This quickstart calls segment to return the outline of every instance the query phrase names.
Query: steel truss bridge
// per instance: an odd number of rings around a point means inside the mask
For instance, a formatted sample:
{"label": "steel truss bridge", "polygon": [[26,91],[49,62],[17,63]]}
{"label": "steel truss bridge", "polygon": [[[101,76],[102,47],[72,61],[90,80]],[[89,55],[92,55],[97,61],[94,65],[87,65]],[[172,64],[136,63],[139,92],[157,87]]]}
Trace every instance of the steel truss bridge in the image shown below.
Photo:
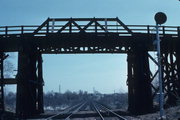
{"label": "steel truss bridge", "polygon": [[[112,53],[127,54],[127,59],[128,77],[127,81],[128,89],[128,93],[129,111],[134,114],[141,114],[151,112],[153,108],[153,99],[157,94],[159,87],[152,84],[158,73],[158,70],[154,73],[150,69],[149,61],[153,61],[157,65],[157,60],[148,53],[156,50],[154,46],[155,34],[155,26],[145,25],[125,25],[119,18],[48,18],[45,22],[40,25],[14,26],[4,26],[0,27],[0,69],[1,73],[0,86],[0,110],[3,111],[4,107],[3,88],[5,84],[17,84],[17,93],[16,114],[21,117],[27,117],[44,112],[43,107],[43,73],[42,69],[43,65],[42,60],[42,54],[71,54],[104,53]],[[180,95],[180,51],[179,47],[180,43],[180,28],[172,26],[160,26],[161,50],[163,76],[163,86],[165,94],[165,100],[167,105],[176,105]],[[15,79],[9,78],[4,78],[3,63],[7,57],[6,52],[18,52],[18,72]]]}

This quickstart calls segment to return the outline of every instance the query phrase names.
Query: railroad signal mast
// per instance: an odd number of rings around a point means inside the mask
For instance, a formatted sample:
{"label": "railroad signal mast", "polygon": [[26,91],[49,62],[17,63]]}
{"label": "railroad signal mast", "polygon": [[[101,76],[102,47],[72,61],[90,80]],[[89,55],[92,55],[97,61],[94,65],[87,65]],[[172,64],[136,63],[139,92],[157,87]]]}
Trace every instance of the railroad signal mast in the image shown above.
{"label": "railroad signal mast", "polygon": [[158,65],[158,69],[159,77],[158,75],[159,79],[159,91],[160,93],[159,98],[160,114],[160,120],[163,120],[165,118],[164,107],[163,108],[164,102],[164,96],[162,84],[162,72],[161,57],[161,49],[160,42],[159,29],[159,25],[163,24],[165,23],[167,19],[166,15],[162,12],[158,12],[158,14],[157,12],[154,18],[156,22],[156,37],[157,49]]}

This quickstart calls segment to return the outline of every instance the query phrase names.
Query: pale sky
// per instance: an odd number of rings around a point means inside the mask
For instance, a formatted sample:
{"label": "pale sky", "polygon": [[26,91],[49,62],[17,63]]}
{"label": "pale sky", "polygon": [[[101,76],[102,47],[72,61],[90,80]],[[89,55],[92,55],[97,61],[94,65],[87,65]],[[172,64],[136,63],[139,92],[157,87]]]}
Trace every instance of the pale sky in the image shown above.
{"label": "pale sky", "polygon": [[[49,17],[52,18],[68,18],[72,17],[79,18],[89,17],[87,18],[96,17],[108,18],[111,17],[119,17],[125,24],[129,25],[133,24],[138,25],[142,24],[147,25],[155,25],[154,18],[155,13],[161,11],[167,14],[168,19],[165,25],[169,25],[178,26],[180,25],[180,2],[177,0],[1,0],[0,5],[0,26],[21,25],[39,25]],[[68,89],[72,91],[77,91],[81,89],[92,93],[93,87],[97,90],[102,93],[107,93],[120,92],[127,92],[126,79],[127,81],[127,71],[126,54],[92,54],[78,55],[80,54],[72,55],[63,55],[59,54],[57,55],[43,55],[44,64],[43,62],[45,88],[44,86],[45,92],[53,90],[54,91],[59,91],[59,84],[61,84],[61,91],[64,92]],[[14,62],[17,62],[17,59],[14,59]]]}

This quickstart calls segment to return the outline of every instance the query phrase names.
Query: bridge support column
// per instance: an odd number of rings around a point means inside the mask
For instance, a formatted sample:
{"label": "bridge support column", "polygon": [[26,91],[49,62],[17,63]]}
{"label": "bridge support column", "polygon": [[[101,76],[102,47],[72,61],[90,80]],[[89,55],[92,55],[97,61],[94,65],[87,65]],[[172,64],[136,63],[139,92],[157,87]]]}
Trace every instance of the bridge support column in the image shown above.
{"label": "bridge support column", "polygon": [[[42,69],[42,59],[41,54],[37,54],[39,53],[35,50],[33,49],[26,49],[24,50],[19,52],[18,61],[18,65],[17,84],[17,94],[16,113],[17,115],[22,118],[27,118],[36,114],[42,113],[43,111],[43,89]],[[37,61],[39,63],[36,65]],[[38,72],[36,70],[38,67]],[[38,76],[37,75],[36,73],[38,73]]]}
{"label": "bridge support column", "polygon": [[166,105],[176,105],[177,98],[176,97],[176,93],[177,91],[176,92],[177,83],[176,85],[177,81],[176,83],[178,76],[177,78],[177,73],[176,71],[178,70],[175,70],[177,64],[175,63],[175,59],[174,61],[176,54],[175,56],[174,52],[170,51],[170,52],[163,53],[162,55],[162,59],[163,75],[163,82],[164,86],[163,84],[165,94],[165,98],[167,98]]}
{"label": "bridge support column", "polygon": [[[180,100],[180,49],[179,48],[180,41],[179,40],[180,40],[180,27],[179,26],[177,30],[178,30],[178,37],[179,38],[178,41],[176,42],[176,44],[175,43],[176,47],[175,48],[176,48],[177,76],[179,78],[177,79],[177,85],[178,85],[177,91],[179,99]],[[179,102],[180,102],[180,101]]]}
{"label": "bridge support column", "polygon": [[145,47],[141,46],[136,46],[138,47],[134,47],[128,54],[127,63],[128,61],[128,81],[127,79],[128,87],[128,99],[129,105],[128,110],[133,114],[142,114],[152,112],[153,104],[152,92],[151,87],[150,72],[148,56],[148,52]]}
{"label": "bridge support column", "polygon": [[[180,100],[180,50],[178,49],[177,49],[176,54],[177,70],[177,78],[178,76],[177,83],[176,82],[177,85],[177,93]],[[176,48],[180,47],[177,45],[178,47]]]}
{"label": "bridge support column", "polygon": [[43,104],[44,106],[43,95],[43,87],[44,83],[43,78],[43,71],[42,64],[43,62],[41,53],[39,53],[38,56],[38,106],[37,110],[38,108],[38,113],[44,113],[44,107]]}
{"label": "bridge support column", "polygon": [[179,98],[180,100],[180,51],[179,47],[180,41],[179,42],[180,38],[180,29],[178,26],[178,35],[179,39],[177,43],[176,44],[176,56],[177,68],[177,72],[178,78],[177,82],[178,88],[177,90]]}
{"label": "bridge support column", "polygon": [[5,56],[3,52],[1,52],[0,55],[0,78],[1,76],[0,83],[0,116],[1,114],[4,110],[4,82],[3,84],[4,78],[4,58],[5,60],[4,56]]}
{"label": "bridge support column", "polygon": [[164,103],[168,106],[172,106],[177,105],[177,101],[180,97],[180,58],[179,41],[172,41],[170,36],[169,40],[163,43],[162,52],[162,61],[163,79],[163,84],[165,96],[166,103]]}

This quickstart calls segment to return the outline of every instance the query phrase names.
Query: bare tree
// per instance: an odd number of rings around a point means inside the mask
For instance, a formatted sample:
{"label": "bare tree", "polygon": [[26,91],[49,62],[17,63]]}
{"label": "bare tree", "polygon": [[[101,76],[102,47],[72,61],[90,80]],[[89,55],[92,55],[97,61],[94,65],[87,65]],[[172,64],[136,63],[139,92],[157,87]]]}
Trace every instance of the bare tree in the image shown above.
{"label": "bare tree", "polygon": [[13,76],[12,75],[14,71],[14,66],[12,62],[7,59],[6,61],[5,59],[4,66],[4,76],[5,78],[9,78]]}

